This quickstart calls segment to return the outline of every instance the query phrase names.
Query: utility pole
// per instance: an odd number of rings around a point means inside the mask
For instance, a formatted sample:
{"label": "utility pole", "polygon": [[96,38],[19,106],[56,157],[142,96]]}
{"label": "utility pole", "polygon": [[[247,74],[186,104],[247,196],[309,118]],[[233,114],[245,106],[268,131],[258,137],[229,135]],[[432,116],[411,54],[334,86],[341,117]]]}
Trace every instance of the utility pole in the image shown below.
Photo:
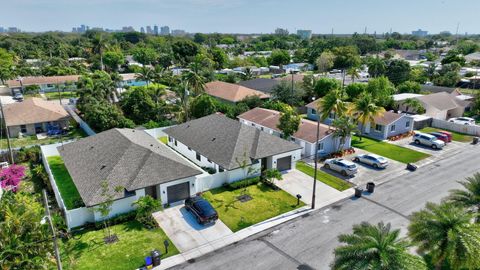
{"label": "utility pole", "polygon": [[56,259],[57,267],[58,270],[62,270],[62,266],[61,262],[60,255],[57,242],[57,237],[56,233],[52,220],[49,207],[48,202],[46,191],[44,188],[43,190],[42,190],[46,213],[50,228],[51,228],[53,236],[53,240],[55,255]]}
{"label": "utility pole", "polygon": [[319,135],[320,115],[318,112],[318,107],[317,110],[317,122],[316,141],[315,148],[314,175],[313,185],[312,196],[311,209],[315,209],[316,189],[317,174],[318,162],[318,157]]}
{"label": "utility pole", "polygon": [[1,113],[2,121],[5,125],[5,131],[7,140],[7,144],[9,153],[10,161],[11,164],[14,164],[14,159],[10,140],[8,127],[5,120],[5,116],[3,108],[3,104],[0,98],[0,109]]}

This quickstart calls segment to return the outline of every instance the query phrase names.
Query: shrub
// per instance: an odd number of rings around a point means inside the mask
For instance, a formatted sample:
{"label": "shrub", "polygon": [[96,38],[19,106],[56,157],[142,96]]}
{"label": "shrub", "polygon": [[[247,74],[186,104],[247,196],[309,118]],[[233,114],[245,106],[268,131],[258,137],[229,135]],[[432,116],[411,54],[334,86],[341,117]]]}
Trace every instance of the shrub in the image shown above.
{"label": "shrub", "polygon": [[159,210],[161,207],[160,202],[152,197],[148,195],[141,197],[131,205],[136,206],[136,211],[135,219],[144,225],[145,227],[150,228],[154,228],[156,225],[155,221],[152,216],[152,212]]}
{"label": "shrub", "polygon": [[215,168],[207,167],[204,166],[200,168],[202,168],[202,169],[210,174],[214,174],[216,173],[216,169]]}
{"label": "shrub", "polygon": [[37,164],[36,166],[35,164],[32,170],[32,176],[41,180],[43,184],[47,187],[49,191],[51,191],[53,190],[47,173],[43,165],[41,164]]}
{"label": "shrub", "polygon": [[20,163],[25,162],[39,163],[40,161],[40,147],[38,146],[33,146],[35,147],[20,148],[16,154],[16,162]]}
{"label": "shrub", "polygon": [[232,189],[236,189],[241,188],[259,183],[260,181],[260,177],[252,177],[254,178],[249,178],[241,180],[228,184],[228,187]]}

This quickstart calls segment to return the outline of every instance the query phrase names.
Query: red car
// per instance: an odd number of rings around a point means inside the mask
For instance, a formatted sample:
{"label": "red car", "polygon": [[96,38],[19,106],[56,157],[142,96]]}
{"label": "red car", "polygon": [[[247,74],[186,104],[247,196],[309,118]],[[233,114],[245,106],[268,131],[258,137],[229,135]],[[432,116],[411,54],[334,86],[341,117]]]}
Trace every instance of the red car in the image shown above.
{"label": "red car", "polygon": [[444,134],[448,137],[448,142],[451,142],[452,140],[452,133],[451,133],[447,131],[445,131],[441,130],[437,132]]}
{"label": "red car", "polygon": [[439,140],[444,141],[442,142],[448,143],[449,141],[449,137],[446,135],[440,132],[430,132],[429,134],[434,136]]}

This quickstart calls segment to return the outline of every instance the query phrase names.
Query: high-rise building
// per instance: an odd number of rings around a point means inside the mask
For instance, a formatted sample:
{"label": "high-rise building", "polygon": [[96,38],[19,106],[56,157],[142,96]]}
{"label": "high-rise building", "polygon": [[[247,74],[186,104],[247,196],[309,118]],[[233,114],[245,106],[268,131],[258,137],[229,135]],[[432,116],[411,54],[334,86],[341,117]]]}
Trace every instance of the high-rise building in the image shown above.
{"label": "high-rise building", "polygon": [[275,29],[275,34],[278,35],[288,35],[289,33],[290,32],[286,29],[279,28]]}
{"label": "high-rise building", "polygon": [[141,33],[145,33],[145,31],[144,27],[141,27],[140,30]]}
{"label": "high-rise building", "polygon": [[5,31],[4,27],[0,27],[0,33],[4,33]]}
{"label": "high-rise building", "polygon": [[412,31],[412,35],[415,36],[420,37],[424,37],[428,35],[428,31],[424,31],[424,30],[419,29],[415,31]]}
{"label": "high-rise building", "polygon": [[185,30],[177,29],[171,31],[172,36],[185,36],[186,34]]}
{"label": "high-rise building", "polygon": [[162,26],[160,29],[160,34],[163,35],[168,35],[170,34],[170,30],[169,26]]}
{"label": "high-rise building", "polygon": [[311,39],[312,35],[312,31],[310,30],[297,30],[297,35],[302,39],[307,40]]}
{"label": "high-rise building", "polygon": [[6,31],[6,32],[13,33],[18,33],[22,31],[19,29],[20,28],[15,27],[8,27]]}
{"label": "high-rise building", "polygon": [[89,26],[83,25],[83,24],[78,27],[74,27],[72,28],[72,32],[79,33],[85,33],[88,29],[89,31]]}
{"label": "high-rise building", "polygon": [[146,33],[149,34],[153,34],[153,32],[151,26],[146,26]]}
{"label": "high-rise building", "polygon": [[123,26],[121,31],[124,32],[133,32],[136,30],[131,26]]}
{"label": "high-rise building", "polygon": [[154,35],[158,35],[159,33],[159,29],[157,25],[154,25],[154,30],[153,28]]}

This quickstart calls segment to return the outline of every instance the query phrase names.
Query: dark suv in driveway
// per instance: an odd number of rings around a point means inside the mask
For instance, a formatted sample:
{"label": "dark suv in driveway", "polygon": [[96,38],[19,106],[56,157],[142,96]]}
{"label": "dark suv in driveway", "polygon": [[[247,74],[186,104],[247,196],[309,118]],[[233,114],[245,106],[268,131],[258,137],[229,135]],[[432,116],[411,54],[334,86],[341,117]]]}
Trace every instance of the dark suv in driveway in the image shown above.
{"label": "dark suv in driveway", "polygon": [[200,196],[195,196],[197,197],[192,197],[185,200],[185,206],[188,211],[192,213],[192,214],[196,219],[198,223],[203,225],[209,223],[213,223],[219,218],[217,213],[210,203]]}

